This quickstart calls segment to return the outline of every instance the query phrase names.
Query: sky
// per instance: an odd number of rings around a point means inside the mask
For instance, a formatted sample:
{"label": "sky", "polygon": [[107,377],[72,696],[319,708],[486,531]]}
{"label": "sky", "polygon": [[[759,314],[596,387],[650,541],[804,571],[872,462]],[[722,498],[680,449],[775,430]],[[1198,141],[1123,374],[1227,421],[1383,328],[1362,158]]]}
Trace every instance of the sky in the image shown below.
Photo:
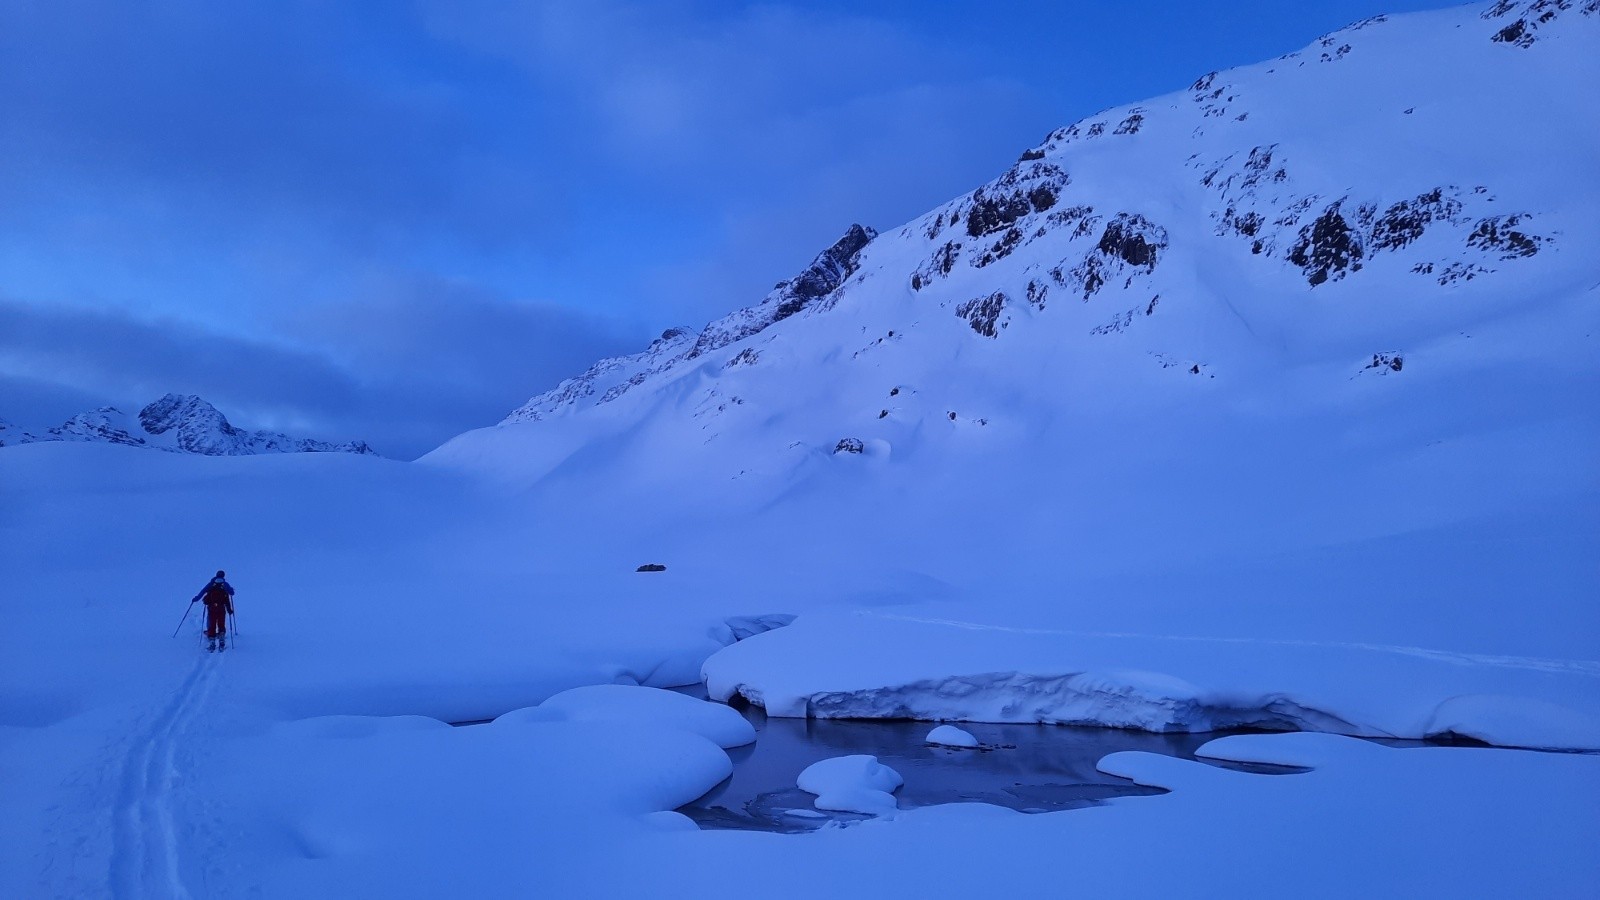
{"label": "sky", "polygon": [[1103,109],[1179,90],[1207,72],[1281,56],[1359,18],[1450,5],[1436,0],[1168,0],[959,3],[936,0],[820,0],[808,3],[416,0],[408,3],[0,0],[0,419],[39,429],[105,403],[135,410],[167,392],[199,393],[240,425],[337,440],[364,439],[385,455],[412,459],[462,431],[488,424],[602,357],[636,352],[666,327],[695,326],[755,302],[858,222],[886,231],[995,177],[1051,130]]}

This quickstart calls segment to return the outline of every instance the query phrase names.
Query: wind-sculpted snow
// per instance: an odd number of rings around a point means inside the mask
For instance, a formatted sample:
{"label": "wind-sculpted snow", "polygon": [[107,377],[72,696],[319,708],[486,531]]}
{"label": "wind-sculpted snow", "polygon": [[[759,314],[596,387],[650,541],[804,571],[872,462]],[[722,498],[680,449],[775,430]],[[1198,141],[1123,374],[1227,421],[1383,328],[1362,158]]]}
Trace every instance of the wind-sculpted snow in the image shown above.
{"label": "wind-sculpted snow", "polygon": [[717,639],[727,645],[778,628],[784,627],[792,623],[796,617],[792,614],[767,614],[755,616],[741,616],[731,617],[725,620],[726,632],[718,631]]}

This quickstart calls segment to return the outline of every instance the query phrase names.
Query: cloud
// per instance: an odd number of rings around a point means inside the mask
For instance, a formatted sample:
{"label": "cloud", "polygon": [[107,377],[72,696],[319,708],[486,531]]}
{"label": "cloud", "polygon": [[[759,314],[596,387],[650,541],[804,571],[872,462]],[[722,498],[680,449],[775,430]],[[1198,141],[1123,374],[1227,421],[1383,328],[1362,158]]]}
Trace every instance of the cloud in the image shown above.
{"label": "cloud", "polygon": [[945,76],[924,61],[939,50],[894,24],[836,10],[662,2],[430,3],[402,7],[223,4],[170,0],[81,14],[69,4],[12,5],[0,12],[0,206],[0,293],[33,301],[0,303],[0,373],[28,380],[27,397],[94,394],[134,406],[173,389],[201,394],[244,423],[368,441],[405,456],[503,413],[604,355],[631,351],[666,325],[696,325],[756,300],[857,221],[887,228],[926,207],[928,191],[953,193],[1012,151],[1006,118],[1023,96],[1001,79]]}
{"label": "cloud", "polygon": [[433,392],[449,390],[466,403],[497,420],[527,398],[584,369],[603,356],[642,350],[647,335],[622,322],[569,307],[506,298],[473,283],[423,274],[389,274],[369,279],[353,296],[297,312],[282,324],[284,332],[314,345],[329,347],[355,371],[384,373],[395,384],[429,385]]}
{"label": "cloud", "polygon": [[397,292],[363,307],[332,308],[303,327],[299,346],[214,332],[171,319],[143,319],[115,311],[50,307],[0,299],[0,376],[20,399],[0,415],[24,427],[54,424],[27,420],[28,410],[60,405],[62,397],[98,398],[133,409],[168,392],[195,393],[207,399],[242,426],[276,429],[330,439],[366,439],[385,454],[409,459],[468,429],[494,423],[528,397],[581,370],[601,354],[617,352],[632,342],[608,329],[611,323],[545,307],[523,306],[480,295],[419,284],[411,295]]}
{"label": "cloud", "polygon": [[45,179],[6,178],[6,190],[22,195],[50,194],[62,184],[114,186],[193,216],[236,213],[271,218],[313,211],[324,219],[405,222],[449,220],[480,235],[492,234],[513,205],[535,206],[548,201],[535,180],[488,185],[458,178],[462,162],[484,155],[495,135],[515,140],[516,129],[507,123],[494,133],[471,127],[483,109],[465,94],[474,80],[441,60],[433,78],[395,68],[406,46],[371,47],[372,34],[403,33],[406,21],[375,7],[362,14],[335,4],[221,4],[181,1],[96,7],[91,15],[72,3],[7,4],[0,33],[0,91],[8,100],[0,125],[0,158],[7,166]]}
{"label": "cloud", "polygon": [[603,193],[624,193],[633,221],[628,233],[678,251],[636,254],[622,284],[599,284],[596,288],[650,298],[664,312],[658,323],[703,321],[756,301],[773,283],[794,273],[856,221],[886,230],[993,176],[1047,130],[1038,120],[1037,97],[1005,70],[984,69],[955,33],[928,35],[897,21],[843,9],[760,4],[641,3],[595,0],[512,5],[444,0],[421,5],[424,23],[435,36],[474,54],[506,61],[526,74],[541,96],[562,96],[573,111],[573,127],[608,165]]}

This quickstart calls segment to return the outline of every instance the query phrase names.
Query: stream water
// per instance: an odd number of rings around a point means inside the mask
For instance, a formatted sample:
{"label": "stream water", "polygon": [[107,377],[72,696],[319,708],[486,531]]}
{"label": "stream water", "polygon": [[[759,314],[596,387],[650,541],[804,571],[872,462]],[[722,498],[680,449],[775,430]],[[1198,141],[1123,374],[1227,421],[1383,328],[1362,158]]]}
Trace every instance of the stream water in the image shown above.
{"label": "stream water", "polygon": [[[758,731],[754,744],[728,751],[734,763],[734,775],[703,796],[678,810],[705,828],[742,829],[794,833],[867,817],[815,809],[812,795],[795,786],[800,771],[823,758],[869,753],[901,774],[905,783],[895,794],[901,809],[957,802],[984,802],[1030,813],[1089,807],[1113,798],[1166,793],[1097,771],[1096,763],[1109,752],[1137,750],[1193,759],[1195,749],[1222,734],[1161,734],[1113,729],[1043,725],[958,723],[983,745],[977,750],[926,745],[925,738],[936,723],[914,721],[789,719],[768,717],[758,706],[740,709]],[[1266,774],[1301,772],[1290,767],[1228,766]]]}

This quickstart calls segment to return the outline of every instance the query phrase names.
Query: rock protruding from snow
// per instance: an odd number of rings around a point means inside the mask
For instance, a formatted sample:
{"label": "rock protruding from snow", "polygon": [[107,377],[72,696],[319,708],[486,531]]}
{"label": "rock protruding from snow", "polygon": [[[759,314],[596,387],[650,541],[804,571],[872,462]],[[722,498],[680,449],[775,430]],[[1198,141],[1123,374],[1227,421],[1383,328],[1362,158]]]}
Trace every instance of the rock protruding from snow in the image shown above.
{"label": "rock protruding from snow", "polygon": [[926,743],[940,746],[960,748],[976,748],[980,745],[978,740],[971,733],[952,725],[940,725],[931,730],[925,739]]}
{"label": "rock protruding from snow", "polygon": [[132,446],[144,446],[147,442],[146,437],[138,434],[126,414],[116,407],[107,406],[74,416],[61,425],[50,429],[39,440],[87,441],[120,444]]}
{"label": "rock protruding from snow", "polygon": [[[563,381],[556,388],[533,398],[505,418],[501,424],[539,421],[561,412],[610,403],[654,377],[659,376],[710,353],[753,336],[775,324],[805,312],[826,310],[832,306],[834,293],[858,270],[860,253],[879,234],[875,229],[854,223],[838,241],[818,255],[807,268],[793,278],[779,283],[761,302],[714,321],[697,334],[684,327],[668,329],[644,351],[636,355],[604,359],[579,376]],[[760,354],[748,347],[722,365],[735,369],[755,364]]]}
{"label": "rock protruding from snow", "polygon": [[0,428],[0,445],[53,441],[108,443],[211,456],[239,456],[272,453],[318,452],[341,452],[375,456],[376,452],[363,441],[336,443],[306,438],[295,438],[275,432],[241,430],[232,425],[220,411],[197,395],[168,394],[141,409],[136,418],[110,405],[74,417],[42,434],[16,433],[14,427]]}
{"label": "rock protruding from snow", "polygon": [[17,444],[33,442],[38,438],[6,420],[0,419],[0,447]]}
{"label": "rock protruding from snow", "polygon": [[878,816],[895,813],[899,807],[892,793],[903,784],[903,779],[895,770],[882,764],[873,755],[851,755],[822,760],[806,768],[797,779],[798,788],[818,796],[814,802],[816,808]]}
{"label": "rock protruding from snow", "polygon": [[709,325],[700,335],[685,358],[690,360],[758,333],[779,322],[812,308],[827,308],[826,301],[856,270],[861,250],[877,236],[876,230],[854,223],[841,238],[815,258],[809,267],[794,278],[777,284],[761,303],[735,313]]}
{"label": "rock protruding from snow", "polygon": [[652,372],[663,370],[685,354],[696,340],[696,333],[688,327],[674,327],[666,330],[642,352],[629,356],[608,358],[600,361],[578,376],[564,380],[553,389],[535,397],[506,417],[502,424],[538,421],[565,410],[614,399],[629,388],[640,383]]}
{"label": "rock protruding from snow", "polygon": [[1501,19],[1515,12],[1518,16],[1493,34],[1491,41],[1525,49],[1531,47],[1538,40],[1542,28],[1554,22],[1576,6],[1583,15],[1595,15],[1600,12],[1600,0],[1526,0],[1520,3],[1512,0],[1500,0],[1481,14],[1484,19]]}

